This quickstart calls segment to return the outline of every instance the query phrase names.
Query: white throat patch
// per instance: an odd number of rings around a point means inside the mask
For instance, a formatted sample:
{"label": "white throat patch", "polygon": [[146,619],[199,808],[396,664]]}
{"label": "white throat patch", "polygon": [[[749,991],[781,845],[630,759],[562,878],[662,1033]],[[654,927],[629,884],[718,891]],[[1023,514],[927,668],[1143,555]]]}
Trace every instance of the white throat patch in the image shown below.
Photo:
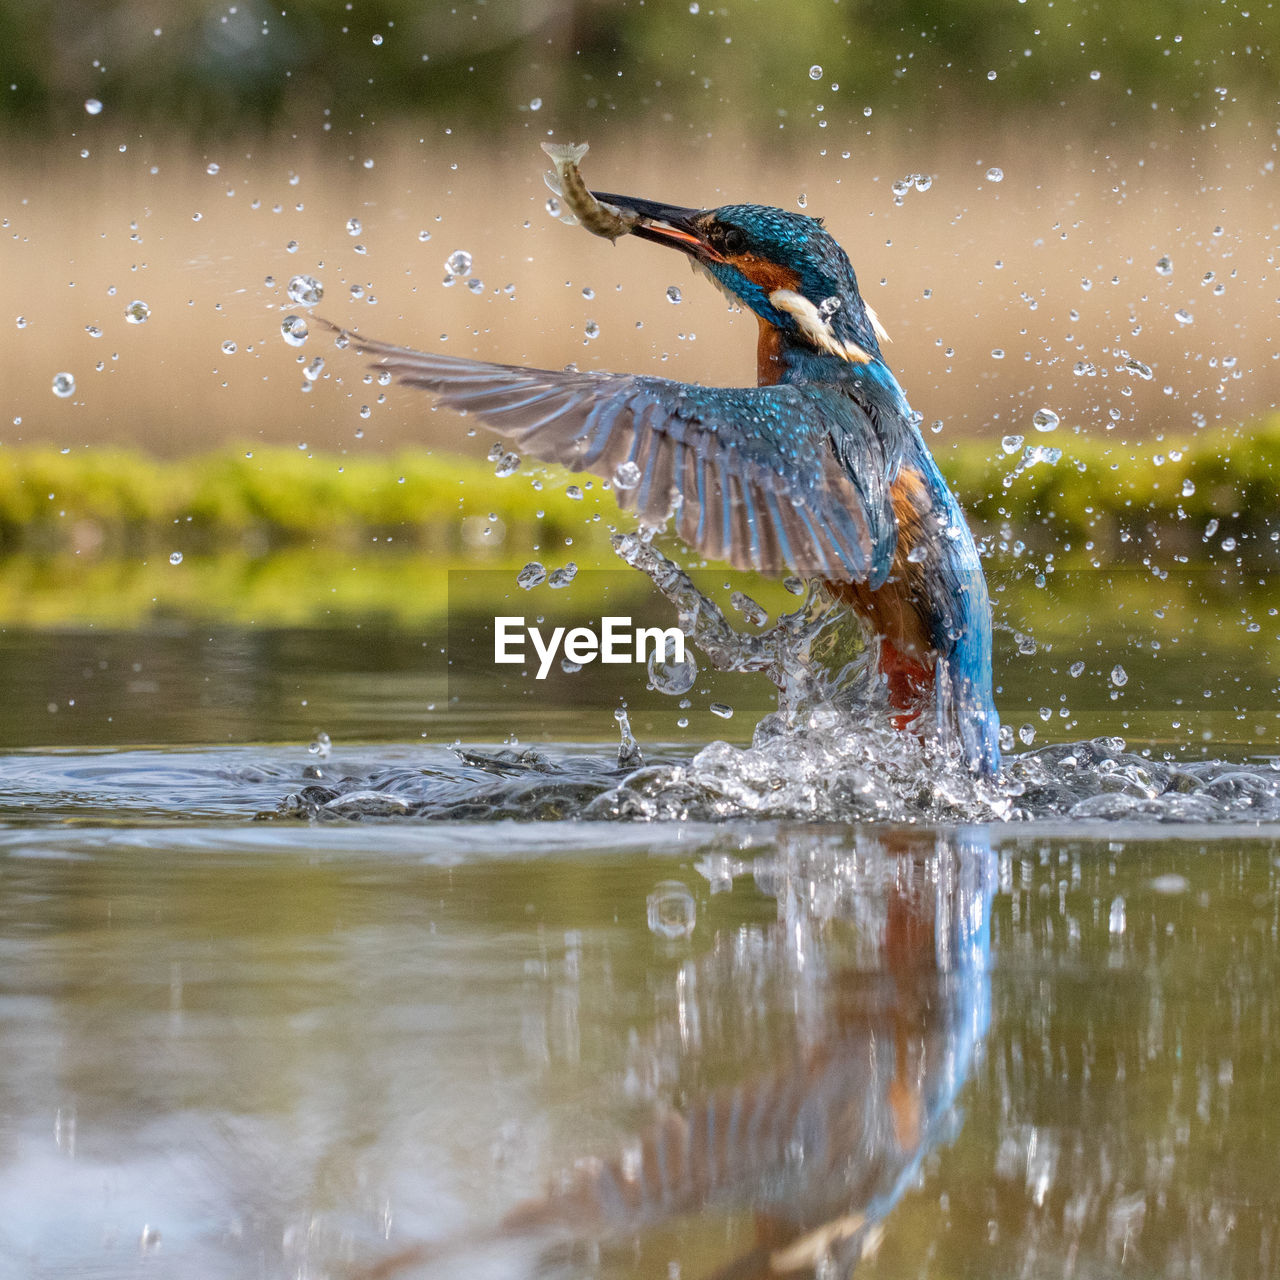
{"label": "white throat patch", "polygon": [[[856,342],[838,339],[829,320],[823,318],[815,304],[799,293],[785,289],[778,289],[769,294],[769,301],[777,309],[786,312],[794,317],[802,333],[820,349],[852,363],[867,364],[874,358]],[[868,314],[878,335],[887,338],[874,315],[868,307]]]}

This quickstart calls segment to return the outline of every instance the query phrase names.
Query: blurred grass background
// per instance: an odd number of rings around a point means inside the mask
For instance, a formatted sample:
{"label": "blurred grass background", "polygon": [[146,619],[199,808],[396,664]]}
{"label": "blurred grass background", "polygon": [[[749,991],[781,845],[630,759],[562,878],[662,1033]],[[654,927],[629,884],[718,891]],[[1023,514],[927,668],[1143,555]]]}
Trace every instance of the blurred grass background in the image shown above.
{"label": "blurred grass background", "polygon": [[[414,393],[373,384],[356,358],[317,332],[296,350],[279,336],[289,278],[303,272],[324,282],[320,313],[388,339],[512,362],[639,370],[710,383],[753,380],[755,326],[653,245],[599,242],[548,214],[539,139],[590,140],[586,174],[596,186],[701,205],[746,198],[824,214],[895,340],[887,350],[944,468],[990,539],[994,568],[1015,544],[1062,556],[1204,557],[1228,544],[1262,566],[1274,562],[1277,385],[1275,9],[1160,1],[1118,10],[1064,0],[875,6],[857,3],[739,4],[299,2],[283,12],[262,4],[6,3],[0,8],[0,321],[9,327],[0,362],[0,551],[40,560],[213,554],[261,557],[289,548],[399,544],[440,556],[524,559],[573,535],[575,556],[606,556],[610,505],[568,504],[558,479],[497,481],[482,459],[491,441]],[[457,248],[473,255],[470,278],[447,280],[443,261]],[[1062,425],[1041,436],[1030,420],[1050,406]],[[1063,451],[1023,470],[1026,447]],[[125,318],[135,298],[150,310],[143,325]],[[76,391],[62,399],[51,385],[65,371]]]}
{"label": "blurred grass background", "polygon": [[[608,533],[623,524],[604,483],[534,464],[519,474],[497,478],[492,463],[416,450],[365,458],[268,448],[163,458],[124,448],[73,452],[31,448],[0,452],[0,552],[107,554],[234,550],[253,554],[296,545],[356,549],[377,541],[461,557],[510,558],[523,550],[576,545],[598,555],[608,551]],[[1006,523],[1040,553],[1055,551],[1063,563],[1088,565],[1100,555],[1125,558],[1156,546],[1169,554],[1199,559],[1225,542],[1253,562],[1275,555],[1273,478],[1280,466],[1280,415],[1272,415],[1246,438],[1220,429],[1168,443],[1144,468],[1126,448],[1082,437],[1062,449],[1052,444],[1011,444],[997,463],[979,442],[967,442],[944,455],[944,469],[974,522],[997,536]]]}

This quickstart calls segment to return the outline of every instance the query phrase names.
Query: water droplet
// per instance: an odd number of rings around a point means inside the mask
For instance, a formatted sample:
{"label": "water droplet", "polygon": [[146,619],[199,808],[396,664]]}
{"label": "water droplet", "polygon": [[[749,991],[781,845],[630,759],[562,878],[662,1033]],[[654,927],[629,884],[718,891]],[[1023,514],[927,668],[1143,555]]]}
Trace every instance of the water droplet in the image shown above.
{"label": "water droplet", "polygon": [[599,336],[600,330],[598,323],[593,320],[588,320],[584,327],[584,334],[587,339],[594,339]]}
{"label": "water droplet", "polygon": [[647,897],[647,920],[650,931],[659,937],[670,940],[678,940],[690,937],[694,931],[696,923],[696,903],[692,894],[683,883],[676,881],[661,881]]}
{"label": "water droplet", "polygon": [[647,665],[649,680],[655,690],[670,696],[678,696],[689,692],[697,678],[698,668],[686,645],[684,661],[674,661],[676,654],[674,637],[665,634],[661,639],[661,653],[656,646],[649,657]]}
{"label": "water droplet", "polygon": [[53,394],[60,398],[67,398],[73,395],[76,389],[75,377],[69,372],[59,372],[54,377],[52,383]]}
{"label": "water droplet", "polygon": [[206,173],[211,176],[217,175],[220,170],[219,164],[215,162],[210,162],[206,167]]}
{"label": "water droplet", "polygon": [[494,470],[495,477],[506,478],[518,471],[521,460],[518,454],[511,452],[503,452],[497,460]]}
{"label": "water droplet", "polygon": [[125,318],[128,323],[137,325],[145,323],[150,317],[151,313],[149,305],[144,300],[136,299],[129,303],[125,310]]}
{"label": "water droplet", "polygon": [[1126,370],[1145,380],[1152,380],[1154,376],[1152,369],[1144,363],[1134,358],[1129,358],[1122,367]]}
{"label": "water droplet", "polygon": [[516,579],[518,586],[528,591],[541,584],[547,580],[547,571],[540,562],[528,562],[519,572]]}
{"label": "water droplet", "polygon": [[332,749],[332,741],[329,735],[322,731],[317,733],[315,738],[308,746],[309,753],[315,755],[321,759],[328,759]]}
{"label": "water droplet", "polygon": [[170,554],[169,559],[170,564],[176,566],[181,564],[183,560],[183,553],[179,551],[175,551]]}
{"label": "water droplet", "polygon": [[349,235],[353,237],[360,235],[362,230],[362,224],[358,218],[352,217],[346,222],[346,228]]}
{"label": "water droplet", "polygon": [[1089,76],[1092,81],[1096,81],[1100,80],[1101,76],[1100,70],[1091,70]]}
{"label": "water droplet", "polygon": [[711,713],[716,715],[721,718],[728,719],[732,718],[734,711],[733,707],[727,704],[718,702],[712,702],[708,708]]}
{"label": "water droplet", "polygon": [[673,304],[678,304],[682,302],[682,292],[678,286],[672,285],[667,288],[666,293],[667,300]]}
{"label": "water droplet", "polygon": [[535,112],[540,110],[543,104],[541,97],[534,97],[529,104],[529,109]]}
{"label": "water droplet", "polygon": [[1191,887],[1187,878],[1177,873],[1166,873],[1154,877],[1151,882],[1151,888],[1157,893],[1164,895],[1174,895],[1186,892]]}
{"label": "water droplet", "polygon": [[1123,687],[1127,682],[1129,677],[1122,665],[1116,664],[1112,669],[1110,673],[1110,683],[1116,687]]}
{"label": "water droplet", "polygon": [[469,275],[472,269],[472,255],[464,250],[454,250],[445,261],[445,270],[450,276],[461,277]]}
{"label": "water droplet", "polygon": [[371,38],[372,43],[376,46],[380,46],[383,42],[383,36],[380,34],[374,34]]}
{"label": "water droplet", "polygon": [[482,292],[484,287],[483,281],[479,277],[474,277],[467,282],[467,288],[473,293],[478,294]]}
{"label": "water droplet", "polygon": [[1082,661],[1076,661],[1069,666],[1069,675],[1073,678],[1077,678],[1085,672],[1085,663]]}
{"label": "water droplet", "polygon": [[1181,488],[1181,495],[1184,497],[1189,497],[1195,494],[1195,486],[1192,480],[1185,479]]}
{"label": "water droplet", "polygon": [[1017,452],[1022,446],[1024,442],[1024,435],[1007,435],[1002,438],[1001,446],[1004,453],[1011,455]]}
{"label": "water droplet", "polygon": [[633,461],[627,460],[620,464],[616,469],[613,476],[613,484],[616,489],[625,491],[634,489],[639,485],[642,475],[640,467]]}
{"label": "water droplet", "polygon": [[308,382],[314,382],[319,378],[325,366],[325,362],[323,357],[317,355],[310,363],[303,368],[303,377]]}
{"label": "water droplet", "polygon": [[1045,433],[1054,431],[1060,424],[1059,416],[1049,408],[1039,408],[1033,415],[1032,419],[1033,425],[1037,431]]}
{"label": "water droplet", "polygon": [[323,296],[323,285],[317,278],[308,275],[300,274],[291,278],[287,287],[287,295],[291,301],[298,305],[309,306],[317,305]]}
{"label": "water droplet", "polygon": [[927,551],[924,545],[922,544],[914,547],[908,552],[907,559],[910,563],[923,563],[927,557]]}
{"label": "water droplet", "polygon": [[1029,723],[1024,723],[1018,731],[1019,740],[1025,745],[1029,746],[1035,741],[1036,731],[1033,725]]}
{"label": "water droplet", "polygon": [[237,344],[231,340],[226,340],[221,345],[221,349],[223,353],[228,355],[235,354],[237,350]]}
{"label": "water droplet", "polygon": [[802,192],[797,197],[797,204],[799,208],[803,209],[807,207],[807,194]]}
{"label": "water droplet", "polygon": [[809,68],[809,79],[816,81],[821,79],[824,73],[821,65],[815,64]]}
{"label": "water droplet", "polygon": [[[1002,169],[995,167],[991,167],[986,172],[985,176],[987,180],[993,183],[998,183],[1002,181],[1004,177]],[[994,72],[991,77],[994,78]]]}
{"label": "water droplet", "polygon": [[1173,270],[1173,265],[1171,257],[1166,254],[1157,259],[1155,265],[1155,269],[1158,274],[1164,277],[1172,276]]}
{"label": "water droplet", "polygon": [[1193,324],[1194,316],[1182,307],[1175,312],[1174,317],[1177,322],[1182,325],[1188,325]]}
{"label": "water droplet", "polygon": [[91,97],[84,101],[84,108],[87,113],[94,116],[99,115],[103,109],[103,104],[100,100]]}
{"label": "water droplet", "polygon": [[547,584],[551,589],[560,589],[566,587],[572,582],[578,571],[576,563],[571,561],[561,568],[553,571],[548,575]]}
{"label": "water droplet", "polygon": [[990,81],[995,81],[997,78],[997,72],[994,70],[989,70],[987,74],[987,79]]}
{"label": "water droplet", "polygon": [[284,339],[289,345],[297,347],[304,344],[310,334],[306,320],[301,316],[291,313],[283,318],[281,324],[281,332]]}
{"label": "water droplet", "polygon": [[994,348],[991,353],[992,359],[1000,360],[1005,357],[1005,351],[1001,348]]}

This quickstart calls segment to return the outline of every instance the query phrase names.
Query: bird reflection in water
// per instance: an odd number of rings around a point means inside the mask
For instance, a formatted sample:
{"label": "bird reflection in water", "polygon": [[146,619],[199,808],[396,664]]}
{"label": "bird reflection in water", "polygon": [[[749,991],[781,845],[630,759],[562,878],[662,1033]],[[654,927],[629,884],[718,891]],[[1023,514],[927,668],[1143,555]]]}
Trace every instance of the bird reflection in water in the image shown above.
{"label": "bird reflection in water", "polygon": [[[725,888],[732,874],[753,874],[757,885],[778,900],[776,923],[727,931],[696,961],[684,984],[697,1008],[683,1010],[704,1028],[693,1048],[717,1038],[748,1071],[737,1084],[688,1093],[688,1102],[663,1112],[628,1149],[610,1159],[582,1158],[543,1196],[512,1209],[489,1244],[501,1248],[497,1270],[481,1261],[479,1243],[413,1246],[361,1273],[366,1280],[453,1274],[555,1277],[667,1274],[667,1260],[679,1255],[685,1280],[750,1280],[790,1276],[845,1276],[876,1246],[884,1219],[916,1177],[925,1156],[957,1130],[956,1100],[989,1020],[989,907],[996,876],[985,832],[792,830],[780,835],[774,855],[710,873]],[[789,1037],[761,1010],[790,1010]]]}

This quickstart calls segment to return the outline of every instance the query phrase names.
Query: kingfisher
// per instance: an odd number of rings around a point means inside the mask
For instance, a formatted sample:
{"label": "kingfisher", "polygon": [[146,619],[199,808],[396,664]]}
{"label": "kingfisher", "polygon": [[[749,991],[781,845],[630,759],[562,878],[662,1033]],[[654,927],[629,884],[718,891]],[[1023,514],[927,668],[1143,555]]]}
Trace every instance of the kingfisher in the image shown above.
{"label": "kingfisher", "polygon": [[897,728],[917,728],[930,710],[943,734],[956,739],[971,772],[990,778],[1000,767],[999,722],[993,700],[991,608],[981,562],[965,517],[927,448],[914,413],[881,350],[887,334],[862,296],[849,258],[818,217],[754,203],[691,208],[582,189],[617,224],[599,234],[630,235],[679,251],[735,303],[750,309],[758,320],[756,387],[711,387],[638,374],[542,370],[422,352],[356,335],[345,336],[399,383],[430,391],[441,405],[470,414],[531,456],[611,480],[618,503],[648,529],[662,529],[674,514],[676,533],[702,556],[766,574],[791,573],[818,580],[832,597],[855,613],[867,635]]}

